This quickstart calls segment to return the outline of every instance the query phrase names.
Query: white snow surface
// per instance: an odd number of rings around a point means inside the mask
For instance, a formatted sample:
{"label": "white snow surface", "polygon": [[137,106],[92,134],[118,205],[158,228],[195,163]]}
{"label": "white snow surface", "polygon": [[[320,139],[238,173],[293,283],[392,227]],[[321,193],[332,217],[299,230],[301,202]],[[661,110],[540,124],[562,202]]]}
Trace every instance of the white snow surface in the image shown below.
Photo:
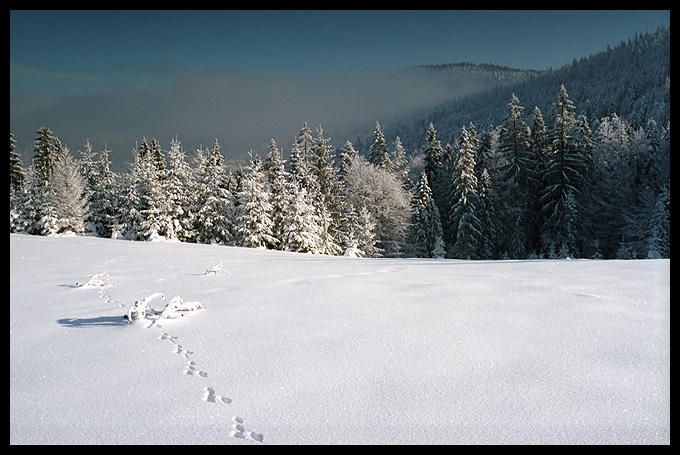
{"label": "white snow surface", "polygon": [[[333,257],[213,245],[129,241],[80,236],[46,237],[10,234],[10,444],[670,444],[670,260],[603,261],[583,260],[477,261]],[[163,292],[167,301],[153,300],[159,310],[173,296],[201,303],[204,309],[178,319],[126,321],[123,316],[131,304],[155,292]],[[106,284],[102,287],[76,286],[96,276]],[[227,273],[205,274],[219,263]]]}

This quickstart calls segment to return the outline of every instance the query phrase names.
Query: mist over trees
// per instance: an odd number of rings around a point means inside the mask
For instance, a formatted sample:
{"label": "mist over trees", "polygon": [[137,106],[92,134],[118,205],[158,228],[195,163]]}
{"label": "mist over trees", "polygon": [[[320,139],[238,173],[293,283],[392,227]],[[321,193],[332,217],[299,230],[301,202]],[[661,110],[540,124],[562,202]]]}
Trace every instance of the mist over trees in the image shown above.
{"label": "mist over trees", "polygon": [[454,103],[430,116],[430,121],[415,120],[386,128],[377,121],[370,140],[347,141],[336,150],[320,126],[314,129],[303,123],[286,159],[274,138],[262,155],[251,150],[246,165],[228,168],[216,138],[212,147],[187,154],[176,137],[165,150],[158,140],[142,138],[126,172],[112,173],[107,150],[95,152],[86,141],[77,160],[47,127],[36,131],[33,162],[25,168],[15,151],[16,143],[10,132],[10,231],[47,236],[69,231],[138,240],[166,239],[185,242],[210,243],[336,255],[347,253],[371,257],[446,257],[463,259],[588,258],[670,258],[670,30],[661,29],[555,71],[529,77],[510,91],[493,91]]}

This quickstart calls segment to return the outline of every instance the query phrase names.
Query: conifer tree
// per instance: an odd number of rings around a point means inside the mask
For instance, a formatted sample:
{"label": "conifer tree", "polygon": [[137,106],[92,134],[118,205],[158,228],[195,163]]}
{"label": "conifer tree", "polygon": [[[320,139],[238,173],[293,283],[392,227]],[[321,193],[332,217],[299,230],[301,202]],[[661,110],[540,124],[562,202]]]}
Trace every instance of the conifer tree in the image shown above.
{"label": "conifer tree", "polygon": [[302,186],[295,183],[291,186],[293,192],[288,204],[283,211],[283,217],[280,249],[285,251],[302,252],[319,252],[321,240],[320,236],[321,232],[320,225],[316,212],[316,208],[309,200],[306,189]]}
{"label": "conifer tree", "polygon": [[392,163],[393,172],[398,179],[408,188],[410,185],[408,163],[406,157],[406,151],[399,136],[396,136],[394,144],[394,149]]}
{"label": "conifer tree", "polygon": [[508,254],[513,258],[522,258],[526,256],[527,247],[526,242],[526,235],[530,221],[527,216],[529,212],[529,207],[534,204],[530,200],[533,196],[529,193],[530,143],[530,130],[523,117],[524,108],[520,105],[517,97],[514,93],[511,101],[508,105],[507,114],[503,121],[499,138],[499,152],[504,156],[504,165],[501,176],[499,190],[504,196],[506,203],[496,212],[500,219],[500,225],[506,227],[506,232],[502,233],[503,237],[502,242],[508,245]]}
{"label": "conifer tree", "polygon": [[236,242],[237,246],[257,248],[275,248],[279,240],[274,237],[272,229],[273,224],[271,216],[272,206],[270,201],[271,195],[266,184],[262,162],[260,156],[254,155],[241,184],[241,189],[237,196],[238,203],[236,222]]}
{"label": "conifer tree", "polygon": [[198,149],[195,157],[196,165],[195,176],[193,184],[193,200],[189,202],[190,210],[193,214],[193,236],[198,243],[219,244],[226,244],[234,239],[235,231],[235,197],[230,189],[223,158],[217,139],[216,138],[213,148],[209,150]]}
{"label": "conifer tree", "polygon": [[317,193],[313,195],[316,203],[317,214],[321,229],[321,252],[325,254],[336,255],[341,253],[339,227],[341,223],[342,205],[341,187],[334,164],[335,157],[332,148],[329,144],[329,139],[324,137],[323,130],[320,125],[317,129],[317,136],[312,148],[311,169],[317,184]]}
{"label": "conifer tree", "polygon": [[384,135],[382,132],[379,122],[376,122],[376,126],[373,133],[374,141],[370,147],[368,161],[375,166],[381,168],[391,171],[392,165],[389,155],[389,153]]}
{"label": "conifer tree", "polygon": [[309,191],[314,192],[316,183],[313,180],[313,175],[310,171],[311,162],[314,144],[314,140],[310,129],[305,121],[294,144],[291,153],[289,163],[289,171],[292,177]]}
{"label": "conifer tree", "polygon": [[412,227],[413,233],[412,235],[414,252],[417,257],[427,257],[431,258],[444,257],[445,253],[443,234],[439,211],[432,196],[432,192],[429,186],[426,173],[423,170],[421,177],[414,190],[414,203]]}
{"label": "conifer tree", "polygon": [[352,163],[358,154],[353,145],[350,141],[347,140],[340,153],[341,157],[340,168],[338,172],[338,177],[343,183]]}
{"label": "conifer tree", "polygon": [[50,177],[47,201],[49,207],[42,231],[46,234],[55,234],[67,231],[78,233],[84,232],[84,225],[88,210],[88,202],[86,194],[86,186],[84,178],[80,175],[77,165],[68,148],[64,148],[55,165]]}
{"label": "conifer tree", "polygon": [[430,187],[433,188],[437,187],[439,182],[439,176],[442,164],[443,152],[440,141],[437,138],[437,132],[432,123],[430,123],[428,127],[425,146],[424,145],[423,153],[425,161],[425,171]]}
{"label": "conifer tree", "polygon": [[21,209],[19,205],[23,198],[24,183],[26,179],[26,174],[23,168],[20,155],[14,151],[16,143],[12,133],[10,133],[10,232],[16,232],[20,229],[18,220],[20,216]]}
{"label": "conifer tree", "polygon": [[[285,169],[285,165],[275,141],[272,137],[270,141],[268,154],[264,164],[264,169],[271,194],[272,212],[272,228],[273,236],[280,240],[283,240],[284,228],[284,213],[290,202],[290,195],[291,191],[290,184],[290,176]],[[284,245],[282,241],[278,246],[282,249]]]}
{"label": "conifer tree", "polygon": [[577,122],[574,114],[575,106],[568,97],[566,90],[562,84],[554,110],[553,126],[550,132],[550,140],[551,157],[544,174],[543,189],[540,199],[541,212],[545,221],[541,231],[541,238],[544,250],[553,250],[558,251],[564,246],[569,248],[568,255],[575,257],[580,257],[580,248],[575,239],[580,235],[572,231],[580,224],[574,218],[579,209],[578,197],[586,177],[586,163],[584,155],[578,147],[576,134],[577,128]]}
{"label": "conifer tree", "polygon": [[10,193],[19,191],[23,184],[25,177],[25,172],[23,168],[20,155],[15,151],[16,141],[12,133],[10,133]]}
{"label": "conifer tree", "polygon": [[351,253],[359,257],[379,257],[381,253],[380,249],[376,246],[375,233],[375,223],[371,220],[371,215],[367,208],[363,206],[357,211],[353,204],[347,204],[344,222],[342,228],[343,240],[342,244],[346,254]]}
{"label": "conifer tree", "polygon": [[35,169],[35,174],[38,183],[47,184],[62,151],[59,143],[55,143],[55,138],[47,127],[42,127],[37,132],[38,136],[34,140],[34,149],[35,155],[33,161],[33,165]]}
{"label": "conifer tree", "polygon": [[479,200],[477,189],[478,182],[475,173],[475,150],[465,127],[463,127],[460,143],[460,149],[458,161],[456,167],[454,183],[459,199],[453,204],[451,225],[455,228],[455,242],[451,248],[451,253],[455,258],[468,259],[474,259],[478,258],[481,240],[482,228],[477,214]]}

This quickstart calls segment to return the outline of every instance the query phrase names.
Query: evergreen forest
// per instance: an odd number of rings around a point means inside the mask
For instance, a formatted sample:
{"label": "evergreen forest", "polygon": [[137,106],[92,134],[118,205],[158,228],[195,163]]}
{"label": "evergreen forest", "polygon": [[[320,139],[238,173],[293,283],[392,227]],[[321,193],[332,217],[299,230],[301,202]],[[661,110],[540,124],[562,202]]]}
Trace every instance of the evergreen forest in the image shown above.
{"label": "evergreen forest", "polygon": [[334,147],[321,126],[302,125],[286,159],[274,138],[266,150],[251,151],[242,166],[228,166],[216,138],[211,146],[188,153],[176,137],[163,146],[157,139],[141,138],[126,172],[112,172],[108,150],[95,151],[87,140],[76,156],[47,126],[37,129],[32,162],[24,167],[10,131],[10,231],[44,236],[70,232],[133,240],[156,240],[221,244],[321,254],[375,257],[415,257],[471,259],[583,258],[605,259],[670,258],[670,30],[662,28],[556,70],[532,75],[519,83],[443,104],[436,111],[416,119],[400,119],[384,129],[377,121],[370,137]]}

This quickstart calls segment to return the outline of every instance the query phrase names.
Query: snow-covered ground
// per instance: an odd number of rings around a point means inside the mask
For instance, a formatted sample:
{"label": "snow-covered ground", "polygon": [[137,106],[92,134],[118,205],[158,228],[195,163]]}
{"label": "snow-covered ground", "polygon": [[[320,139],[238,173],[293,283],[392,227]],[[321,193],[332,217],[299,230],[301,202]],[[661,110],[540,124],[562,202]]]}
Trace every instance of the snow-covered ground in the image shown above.
{"label": "snow-covered ground", "polygon": [[[162,242],[135,242],[79,236],[54,238],[10,234],[10,444],[416,444],[535,443],[546,444],[670,444],[670,260],[608,261],[577,260],[479,261],[329,257],[230,247]],[[166,295],[148,302],[159,311],[175,295],[204,307],[181,318],[127,322],[123,317],[131,304],[157,291]],[[103,286],[84,286],[95,274]]]}

